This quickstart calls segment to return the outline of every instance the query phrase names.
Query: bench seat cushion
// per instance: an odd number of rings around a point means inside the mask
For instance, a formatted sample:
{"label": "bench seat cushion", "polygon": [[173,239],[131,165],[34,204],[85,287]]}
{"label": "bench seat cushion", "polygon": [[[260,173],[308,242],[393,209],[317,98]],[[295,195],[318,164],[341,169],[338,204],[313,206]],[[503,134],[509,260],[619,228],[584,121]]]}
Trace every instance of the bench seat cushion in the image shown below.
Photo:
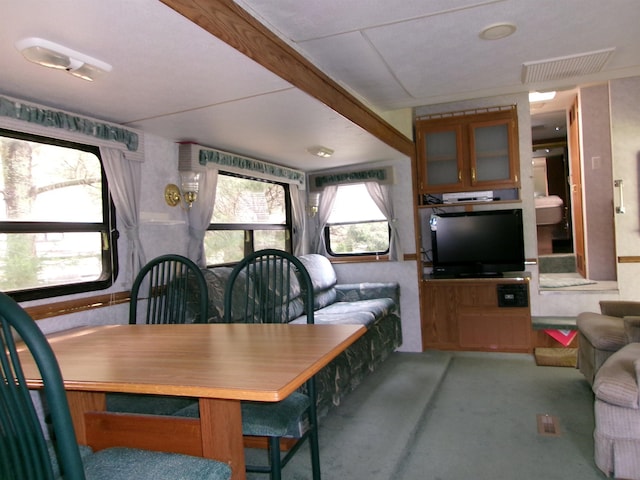
{"label": "bench seat cushion", "polygon": [[[378,298],[380,299],[363,300],[351,302],[337,302],[318,310],[314,314],[314,323],[319,324],[360,324],[369,328],[382,318],[390,314],[390,313],[395,306],[393,301],[389,298]],[[293,323],[306,323],[306,314],[292,322]]]}

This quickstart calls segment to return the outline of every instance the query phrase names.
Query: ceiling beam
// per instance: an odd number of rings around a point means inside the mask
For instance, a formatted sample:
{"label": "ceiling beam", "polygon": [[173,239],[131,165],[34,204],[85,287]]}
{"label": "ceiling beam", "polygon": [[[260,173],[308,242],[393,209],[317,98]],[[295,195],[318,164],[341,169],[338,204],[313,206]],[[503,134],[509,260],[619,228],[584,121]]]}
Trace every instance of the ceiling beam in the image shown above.
{"label": "ceiling beam", "polygon": [[231,0],[160,0],[165,4],[199,26],[280,77],[318,100],[364,129],[385,143],[411,158],[415,155],[415,146],[413,142],[348,92],[271,31]]}

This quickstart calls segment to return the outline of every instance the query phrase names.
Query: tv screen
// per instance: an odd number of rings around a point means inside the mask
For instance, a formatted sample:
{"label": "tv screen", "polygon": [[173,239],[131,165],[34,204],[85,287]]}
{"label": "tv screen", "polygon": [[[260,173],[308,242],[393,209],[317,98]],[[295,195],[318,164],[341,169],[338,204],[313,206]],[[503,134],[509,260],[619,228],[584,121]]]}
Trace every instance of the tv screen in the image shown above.
{"label": "tv screen", "polygon": [[507,272],[524,271],[524,251],[522,209],[484,211],[432,214],[429,220],[432,244],[433,276],[500,276]]}

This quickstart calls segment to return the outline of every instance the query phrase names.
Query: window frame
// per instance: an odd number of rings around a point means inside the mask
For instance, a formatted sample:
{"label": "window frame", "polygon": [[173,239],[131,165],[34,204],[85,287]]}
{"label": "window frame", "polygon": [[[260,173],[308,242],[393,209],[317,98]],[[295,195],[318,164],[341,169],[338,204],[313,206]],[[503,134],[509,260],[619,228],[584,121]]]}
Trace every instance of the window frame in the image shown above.
{"label": "window frame", "polygon": [[[387,219],[383,220],[387,223],[388,237],[388,244],[386,250],[382,251],[358,252],[338,253],[333,251],[331,247],[331,227],[335,226],[354,225],[363,225],[365,224],[382,222],[382,220],[355,222],[341,222],[331,223],[327,221],[322,232],[325,242],[325,247],[328,255],[337,258],[361,258],[374,257],[377,259],[384,256],[388,256],[391,244],[391,227],[389,222]],[[364,184],[364,182],[356,182],[351,185],[360,184]],[[338,190],[342,185],[338,185]]]}
{"label": "window frame", "polygon": [[[293,226],[292,209],[289,184],[284,182],[280,182],[248,175],[223,171],[218,172],[219,179],[221,175],[226,176],[240,178],[248,180],[279,185],[284,189],[285,212],[285,224],[272,224],[262,223],[258,224],[250,223],[210,223],[207,228],[207,231],[242,231],[244,240],[243,243],[243,255],[247,256],[255,251],[255,231],[264,230],[285,231],[285,251],[292,252],[292,234]],[[217,264],[207,264],[207,267],[215,267],[233,265],[238,262],[229,262]]]}
{"label": "window frame", "polygon": [[107,289],[115,283],[119,270],[117,241],[119,237],[116,221],[116,209],[110,194],[108,182],[99,147],[95,145],[86,144],[2,128],[0,128],[0,136],[79,150],[94,154],[100,162],[102,191],[102,210],[103,222],[45,222],[23,221],[0,221],[0,234],[33,233],[37,234],[58,233],[96,232],[101,233],[102,253],[102,275],[95,280],[69,283],[17,290],[7,291],[7,295],[19,302],[31,300],[37,300],[61,296]]}

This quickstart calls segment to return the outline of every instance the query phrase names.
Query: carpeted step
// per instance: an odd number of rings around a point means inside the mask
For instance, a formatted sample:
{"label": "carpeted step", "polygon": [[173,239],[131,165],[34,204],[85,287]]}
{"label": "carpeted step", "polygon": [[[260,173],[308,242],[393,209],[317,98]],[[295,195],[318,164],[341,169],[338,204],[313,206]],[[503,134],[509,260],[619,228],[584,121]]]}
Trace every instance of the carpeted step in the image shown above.
{"label": "carpeted step", "polygon": [[576,272],[576,260],[574,254],[555,254],[551,255],[542,255],[538,257],[539,273],[569,273]]}

